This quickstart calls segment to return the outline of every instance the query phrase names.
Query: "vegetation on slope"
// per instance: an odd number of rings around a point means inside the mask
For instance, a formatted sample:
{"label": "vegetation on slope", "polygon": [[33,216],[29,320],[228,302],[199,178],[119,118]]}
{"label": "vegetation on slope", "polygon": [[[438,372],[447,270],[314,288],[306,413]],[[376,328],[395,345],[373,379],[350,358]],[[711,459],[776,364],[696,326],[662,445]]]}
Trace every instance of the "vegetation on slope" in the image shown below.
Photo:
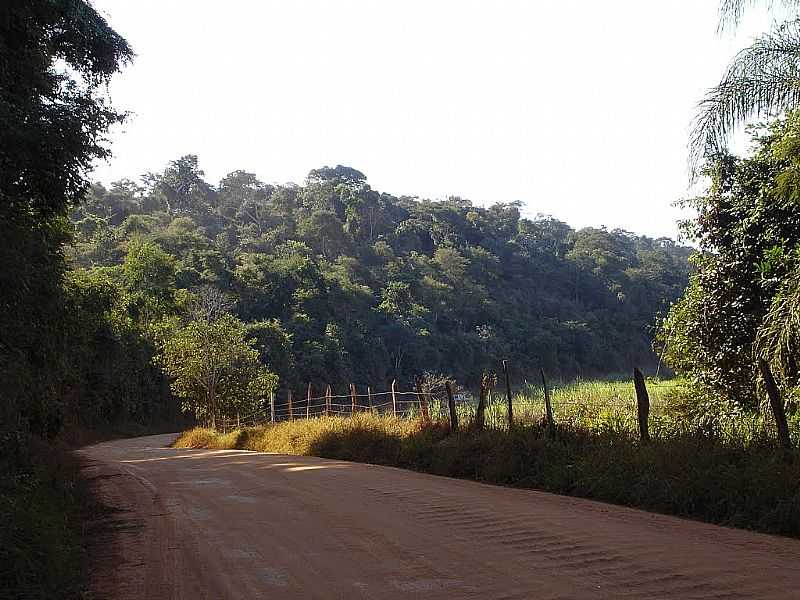
{"label": "vegetation on slope", "polygon": [[657,359],[650,346],[657,313],[664,313],[686,286],[690,250],[667,239],[652,239],[622,231],[587,228],[577,231],[552,217],[522,218],[519,203],[497,204],[485,209],[459,197],[436,202],[395,196],[372,189],[361,172],[343,166],[312,170],[303,186],[266,184],[251,173],[236,170],[214,186],[205,180],[195,157],[187,156],[170,163],[164,171],[143,176],[141,185],[125,179],[109,187],[94,185],[84,203],[71,214],[77,232],[70,256],[76,266],[115,285],[126,286],[124,271],[133,251],[150,254],[150,271],[175,274],[160,280],[150,278],[151,291],[170,297],[176,291],[210,286],[228,296],[234,314],[247,324],[249,335],[256,339],[265,363],[281,377],[281,386],[301,390],[309,383],[384,385],[393,378],[406,382],[424,371],[442,371],[462,381],[476,381],[484,368],[495,368],[500,357],[533,374],[540,367],[561,378],[628,372],[633,365],[654,366]]}

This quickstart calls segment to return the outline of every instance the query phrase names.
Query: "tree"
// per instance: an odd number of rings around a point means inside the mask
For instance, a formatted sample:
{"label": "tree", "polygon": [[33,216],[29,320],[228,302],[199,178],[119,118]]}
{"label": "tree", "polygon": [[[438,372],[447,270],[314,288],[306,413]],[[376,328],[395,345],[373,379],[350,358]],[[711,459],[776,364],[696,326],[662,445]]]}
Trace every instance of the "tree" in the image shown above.
{"label": "tree", "polygon": [[246,329],[244,324],[229,313],[224,313],[216,318],[202,317],[192,321],[178,331],[163,344],[163,364],[165,372],[172,378],[171,388],[176,395],[184,399],[184,410],[193,412],[197,418],[207,420],[213,428],[220,417],[233,417],[243,411],[258,410],[261,401],[277,386],[277,376],[262,365],[253,339],[246,339]]}
{"label": "tree", "polygon": [[208,206],[214,193],[212,188],[203,180],[204,173],[199,167],[197,155],[187,155],[172,161],[162,173],[145,175],[145,179],[152,189],[153,193],[161,197],[168,211],[177,214],[204,215],[208,213]]}
{"label": "tree", "polygon": [[343,232],[343,225],[334,212],[323,210],[315,210],[306,218],[299,221],[297,229],[298,235],[316,251],[327,258],[337,256],[350,246],[349,237]]}
{"label": "tree", "polygon": [[79,202],[88,189],[87,174],[94,160],[109,156],[104,137],[110,125],[120,122],[125,115],[112,109],[103,93],[105,84],[134,54],[128,45],[89,4],[81,0],[58,0],[42,1],[10,0],[0,5],[0,235],[3,241],[0,245],[0,378],[7,383],[0,409],[0,428],[23,426],[33,413],[45,415],[45,420],[55,422],[65,399],[73,397],[62,358],[70,354],[72,344],[64,329],[67,321],[68,294],[63,285],[64,270],[63,247],[71,232],[66,220],[68,209]]}
{"label": "tree", "polygon": [[686,293],[672,308],[664,324],[660,339],[666,346],[665,359],[674,367],[686,373],[704,390],[714,397],[752,408],[758,401],[754,353],[769,361],[791,386],[797,377],[797,368],[793,366],[795,319],[792,305],[796,292],[794,277],[796,249],[800,243],[800,212],[796,209],[800,185],[800,116],[793,114],[789,118],[775,123],[768,129],[754,132],[755,149],[751,156],[742,159],[726,155],[709,164],[707,171],[711,177],[711,185],[707,193],[692,200],[691,205],[698,211],[698,219],[687,223],[687,229],[698,243],[702,252],[693,259],[696,269]]}
{"label": "tree", "polygon": [[99,94],[103,85],[134,55],[126,41],[110,28],[101,16],[82,0],[55,0],[44,2],[8,0],[0,10],[0,73],[3,79],[0,88],[0,118],[2,137],[0,145],[0,200],[5,207],[28,208],[41,218],[62,214],[65,208],[80,201],[87,188],[86,176],[93,160],[109,156],[102,136],[110,125],[122,121],[123,115],[110,108]]}

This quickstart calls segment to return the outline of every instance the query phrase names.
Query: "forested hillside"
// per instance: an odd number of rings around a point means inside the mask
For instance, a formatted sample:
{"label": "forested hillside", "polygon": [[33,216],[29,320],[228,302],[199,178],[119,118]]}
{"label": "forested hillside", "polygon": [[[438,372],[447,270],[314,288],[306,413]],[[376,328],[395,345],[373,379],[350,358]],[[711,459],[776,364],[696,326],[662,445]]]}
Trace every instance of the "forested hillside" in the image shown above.
{"label": "forested hillside", "polygon": [[462,198],[433,201],[394,196],[372,189],[363,173],[344,166],[311,170],[304,185],[271,185],[244,171],[232,172],[215,185],[206,181],[194,155],[171,162],[162,172],[115,183],[108,189],[96,183],[71,215],[76,231],[69,253],[78,280],[112,289],[129,324],[171,315],[181,319],[181,290],[221,289],[235,315],[246,323],[246,335],[254,339],[263,361],[280,377],[281,388],[311,382],[378,384],[394,378],[406,382],[423,371],[443,372],[467,383],[508,357],[520,374],[534,374],[541,367],[561,378],[628,372],[633,365],[653,366],[657,359],[650,347],[656,320],[683,291],[688,279],[690,248],[617,230],[589,228],[576,231],[552,217],[522,218],[520,202],[481,208]]}

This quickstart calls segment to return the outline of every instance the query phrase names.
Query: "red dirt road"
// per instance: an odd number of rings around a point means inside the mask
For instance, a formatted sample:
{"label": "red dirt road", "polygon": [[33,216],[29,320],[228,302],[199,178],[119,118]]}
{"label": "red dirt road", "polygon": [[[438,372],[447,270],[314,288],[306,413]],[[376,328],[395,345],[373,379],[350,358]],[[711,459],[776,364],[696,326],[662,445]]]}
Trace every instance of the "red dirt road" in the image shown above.
{"label": "red dirt road", "polygon": [[116,599],[257,599],[460,598],[469,599],[572,599],[595,598],[745,599],[800,598],[800,541],[722,528],[649,513],[538,492],[502,488],[383,467],[311,458],[232,451],[183,450],[164,448],[175,436],[163,435],[109,442],[82,449],[86,474],[109,507],[113,538],[103,540],[93,579],[93,597]]}

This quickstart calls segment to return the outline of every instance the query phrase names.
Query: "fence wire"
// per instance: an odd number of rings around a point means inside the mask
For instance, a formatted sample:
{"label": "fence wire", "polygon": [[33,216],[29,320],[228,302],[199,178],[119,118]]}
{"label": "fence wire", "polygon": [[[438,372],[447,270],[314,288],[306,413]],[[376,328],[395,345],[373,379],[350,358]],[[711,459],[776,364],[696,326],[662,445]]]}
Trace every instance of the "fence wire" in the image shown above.
{"label": "fence wire", "polygon": [[[275,396],[261,407],[242,416],[222,418],[222,429],[227,430],[245,427],[256,427],[285,421],[318,418],[327,416],[345,418],[365,413],[408,419],[421,418],[427,410],[427,417],[433,421],[450,421],[450,412],[447,392],[444,384],[423,389],[422,395],[416,391],[386,390],[364,393],[364,386],[347,394],[328,394],[308,396],[281,395]],[[560,425],[597,425],[636,432],[638,418],[636,399],[633,389],[609,396],[596,397],[576,395],[574,388],[552,388],[551,393],[554,421]],[[526,425],[543,423],[546,415],[543,390],[531,387],[512,397],[515,424]],[[496,389],[488,391],[483,422],[487,428],[504,429],[508,427],[508,400],[505,393]],[[479,399],[471,394],[461,391],[453,397],[456,415],[461,426],[468,427],[475,422]],[[651,416],[657,429],[659,420],[663,415],[663,407],[659,402],[651,403]]]}

